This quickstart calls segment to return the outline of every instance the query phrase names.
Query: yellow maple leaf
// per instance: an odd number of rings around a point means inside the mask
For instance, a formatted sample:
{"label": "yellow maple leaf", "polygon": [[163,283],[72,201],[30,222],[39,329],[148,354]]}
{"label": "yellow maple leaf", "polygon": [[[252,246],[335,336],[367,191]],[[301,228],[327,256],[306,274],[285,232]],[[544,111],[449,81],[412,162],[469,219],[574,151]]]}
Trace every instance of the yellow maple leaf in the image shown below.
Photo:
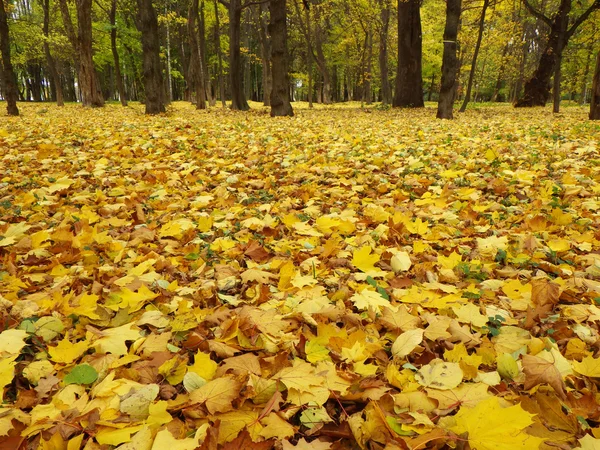
{"label": "yellow maple leaf", "polygon": [[482,401],[473,408],[462,407],[454,418],[456,423],[448,429],[459,435],[467,433],[470,446],[479,450],[512,450],[516,449],[531,450],[537,450],[544,439],[529,435],[523,430],[533,423],[534,414],[530,414],[519,405],[502,408],[497,397],[491,397]]}
{"label": "yellow maple leaf", "polygon": [[232,378],[226,377],[222,377],[211,381],[190,393],[190,402],[204,404],[208,411],[212,414],[219,412],[223,412],[232,409],[231,403],[239,394],[240,386],[239,382]]}
{"label": "yellow maple leaf", "polygon": [[139,330],[131,328],[135,325],[130,323],[116,328],[105,329],[101,334],[104,336],[94,342],[94,346],[99,353],[110,353],[121,356],[127,354],[127,347],[125,343],[127,341],[134,341],[141,337]]}
{"label": "yellow maple leaf", "polygon": [[405,332],[399,335],[392,346],[392,355],[399,358],[403,358],[410,354],[423,340],[424,330],[422,329],[414,329]]}
{"label": "yellow maple leaf", "polygon": [[71,343],[67,337],[62,340],[55,346],[48,346],[48,352],[51,360],[57,363],[70,364],[86,352],[89,347],[89,343],[86,341],[82,341]]}
{"label": "yellow maple leaf", "polygon": [[0,387],[3,387],[11,383],[14,377],[14,368],[16,364],[15,361],[18,355],[15,355],[10,357],[1,359],[0,362]]}
{"label": "yellow maple leaf", "polygon": [[172,385],[176,385],[182,382],[186,372],[187,368],[185,361],[179,357],[173,357],[165,362],[160,366],[158,370],[160,375],[161,375]]}
{"label": "yellow maple leaf", "polygon": [[194,357],[194,364],[188,367],[187,371],[195,373],[204,379],[204,380],[209,381],[213,379],[218,366],[216,362],[212,360],[209,354],[199,351]]}
{"label": "yellow maple leaf", "polygon": [[20,353],[20,352],[26,344],[24,341],[28,336],[28,332],[24,330],[14,329],[9,329],[0,333],[0,354],[7,355],[5,354],[15,355]]}
{"label": "yellow maple leaf", "polygon": [[571,365],[575,371],[582,375],[596,378],[600,377],[600,358],[593,358],[592,356],[588,356],[583,358],[581,362],[575,361],[571,361]]}
{"label": "yellow maple leaf", "polygon": [[6,231],[2,234],[0,234],[0,247],[8,246],[14,244],[24,236],[28,229],[32,227],[25,222],[20,222],[15,224],[11,224]]}
{"label": "yellow maple leaf", "polygon": [[375,253],[372,254],[373,249],[369,246],[364,246],[359,249],[354,249],[352,263],[355,267],[363,272],[367,272],[377,270],[374,266],[380,259],[379,255]]}
{"label": "yellow maple leaf", "polygon": [[152,446],[152,450],[194,450],[198,447],[199,443],[197,438],[192,438],[176,439],[167,428],[159,431],[156,436]]}

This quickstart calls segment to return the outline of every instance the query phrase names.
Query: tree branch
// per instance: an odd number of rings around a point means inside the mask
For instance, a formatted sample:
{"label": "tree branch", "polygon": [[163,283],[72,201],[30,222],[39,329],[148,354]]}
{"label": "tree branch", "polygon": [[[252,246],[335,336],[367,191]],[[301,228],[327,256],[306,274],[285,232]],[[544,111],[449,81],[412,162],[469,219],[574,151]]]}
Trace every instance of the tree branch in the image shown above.
{"label": "tree branch", "polygon": [[250,6],[263,4],[268,3],[269,3],[270,0],[262,0],[258,1],[255,1],[246,3],[241,6],[241,10]]}
{"label": "tree branch", "polygon": [[575,21],[571,27],[567,31],[567,40],[571,37],[579,26],[596,10],[600,9],[600,0],[595,0],[593,4],[580,16]]}
{"label": "tree branch", "polygon": [[528,0],[523,0],[523,2],[527,10],[535,17],[541,20],[551,27],[552,23],[551,19],[546,16],[539,11],[534,8],[529,2]]}
{"label": "tree branch", "polygon": [[225,6],[225,7],[229,9],[230,7],[230,3],[228,1],[224,0],[218,0],[219,2],[220,3]]}

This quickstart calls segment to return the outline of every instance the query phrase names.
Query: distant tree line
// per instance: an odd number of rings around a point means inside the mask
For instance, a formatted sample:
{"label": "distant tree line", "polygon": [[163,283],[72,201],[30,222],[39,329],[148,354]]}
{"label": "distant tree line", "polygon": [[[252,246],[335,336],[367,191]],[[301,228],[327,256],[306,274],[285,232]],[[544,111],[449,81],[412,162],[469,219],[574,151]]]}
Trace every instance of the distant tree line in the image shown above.
{"label": "distant tree line", "polygon": [[368,105],[379,101],[383,107],[422,107],[425,101],[438,101],[438,117],[451,118],[455,101],[462,101],[461,111],[472,101],[505,101],[520,107],[541,106],[552,100],[557,113],[562,99],[598,105],[597,55],[600,50],[600,0],[137,0],[0,0],[0,91],[7,102],[9,114],[18,114],[17,101],[81,102],[84,106],[101,107],[105,101],[143,101],[148,113],[160,113],[171,100],[188,100],[201,109],[218,104],[240,110],[248,110],[248,100],[263,102],[276,115],[293,115],[291,102],[298,100],[324,104],[353,100]]}

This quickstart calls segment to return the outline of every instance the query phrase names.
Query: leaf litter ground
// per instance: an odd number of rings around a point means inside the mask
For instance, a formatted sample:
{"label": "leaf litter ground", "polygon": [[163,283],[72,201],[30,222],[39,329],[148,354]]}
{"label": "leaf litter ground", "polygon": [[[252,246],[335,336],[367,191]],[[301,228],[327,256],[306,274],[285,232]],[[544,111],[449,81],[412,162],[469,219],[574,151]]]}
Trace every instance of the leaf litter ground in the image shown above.
{"label": "leaf litter ground", "polygon": [[0,303],[3,325],[0,337],[0,379],[4,398],[0,414],[0,448],[161,450],[226,449],[419,449],[461,445],[479,449],[600,448],[599,357],[600,283],[600,128],[575,107],[553,117],[546,110],[518,111],[505,107],[475,109],[452,122],[436,121],[431,111],[363,111],[356,108],[299,109],[295,118],[272,119],[262,110],[243,114],[211,109],[207,114],[177,102],[167,116],[145,117],[138,107],[92,110],[25,105],[20,119],[5,118],[0,129]]}

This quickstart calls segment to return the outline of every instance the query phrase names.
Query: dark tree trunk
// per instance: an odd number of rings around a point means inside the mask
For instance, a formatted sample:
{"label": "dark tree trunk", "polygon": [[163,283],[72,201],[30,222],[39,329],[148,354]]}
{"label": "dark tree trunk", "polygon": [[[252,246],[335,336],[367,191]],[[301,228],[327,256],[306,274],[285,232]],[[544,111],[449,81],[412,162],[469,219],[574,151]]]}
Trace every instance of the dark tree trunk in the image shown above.
{"label": "dark tree trunk", "polygon": [[504,78],[505,66],[506,61],[505,60],[507,54],[511,46],[507,43],[503,49],[501,63],[496,82],[492,96],[490,100],[492,102],[496,102],[499,96],[499,92],[502,87],[502,82]]}
{"label": "dark tree trunk", "polygon": [[389,0],[384,0],[380,2],[381,8],[381,27],[379,35],[379,65],[381,81],[381,96],[383,105],[390,105],[392,102],[392,93],[389,80],[388,59],[388,36],[389,32],[390,10]]}
{"label": "dark tree trunk", "polygon": [[367,105],[372,105],[372,86],[371,82],[372,76],[372,68],[373,46],[373,34],[371,30],[368,30],[366,38],[366,46],[365,53],[366,57],[364,78],[365,78],[363,85],[364,93],[363,97]]}
{"label": "dark tree trunk", "polygon": [[272,81],[273,85],[271,93],[271,116],[293,116],[293,112],[290,101],[290,83],[288,73],[289,63],[287,45],[286,0],[270,0],[269,4],[270,20],[268,30],[272,40],[271,48],[272,70]]}
{"label": "dark tree trunk", "polygon": [[[315,39],[316,61],[318,69],[322,77],[322,87],[321,100],[323,104],[331,104],[331,78],[324,53],[323,49],[324,35],[325,34],[318,16],[316,16],[315,33]],[[316,6],[315,10],[318,14],[320,8]]]}
{"label": "dark tree trunk", "polygon": [[50,15],[49,0],[42,0],[42,4],[44,17],[43,16],[44,52],[50,75],[54,89],[55,98],[58,106],[64,106],[64,96],[60,78],[55,61],[51,53],[48,40],[49,38],[49,29]]}
{"label": "dark tree trunk", "polygon": [[203,83],[203,87],[205,94],[205,98],[211,106],[214,106],[215,101],[210,88],[210,80],[208,66],[207,62],[206,37],[205,23],[204,0],[200,0],[200,5],[198,23],[199,50],[200,64],[202,69]]}
{"label": "dark tree trunk", "polygon": [[591,101],[589,118],[592,120],[600,120],[600,51],[597,57],[595,70],[591,94]]}
{"label": "dark tree trunk", "polygon": [[422,80],[422,35],[420,11],[421,0],[398,0],[398,64],[396,80],[396,90],[393,102],[393,107],[424,107]]}
{"label": "dark tree trunk", "polygon": [[470,100],[473,82],[477,66],[477,60],[482,40],[484,29],[486,12],[488,7],[490,3],[490,0],[484,0],[482,11],[479,22],[478,34],[476,43],[471,64],[471,67],[469,75],[465,97],[459,111],[464,112]]}
{"label": "dark tree trunk", "polygon": [[225,88],[225,82],[223,73],[222,52],[220,42],[220,24],[219,17],[218,4],[217,0],[214,0],[215,18],[214,40],[214,44],[216,49],[218,60],[218,74],[219,94],[223,109],[226,107]]}
{"label": "dark tree trunk", "polygon": [[91,18],[92,0],[76,0],[78,21],[79,72],[79,83],[83,106],[100,107],[104,105],[104,101],[98,79],[96,75],[93,61],[92,44],[92,22]]}
{"label": "dark tree trunk", "polygon": [[[435,73],[433,73],[431,78],[429,90],[428,92],[427,101],[431,101],[435,84]],[[443,71],[443,66],[442,69]]]}
{"label": "dark tree trunk", "polygon": [[111,42],[111,49],[114,63],[116,84],[122,106],[127,106],[127,100],[123,81],[121,73],[119,56],[117,46],[117,29],[116,22],[117,0],[112,0],[109,14],[109,18],[111,26],[110,38]]}
{"label": "dark tree trunk", "polygon": [[457,50],[457,39],[461,10],[461,0],[447,0],[446,5],[446,23],[443,38],[444,46],[442,66],[442,75],[437,114],[437,118],[442,119],[453,119],[453,108],[456,91],[455,86],[458,67]]}
{"label": "dark tree trunk", "polygon": [[579,98],[579,104],[584,105],[586,100],[587,88],[588,77],[590,68],[591,61],[593,53],[592,54],[593,48],[593,41],[590,41],[590,45],[588,49],[586,60],[586,64],[582,78],[581,91]]}
{"label": "dark tree trunk", "polygon": [[310,11],[307,7],[305,10],[306,23],[307,35],[306,39],[307,43],[307,61],[308,83],[308,98],[309,108],[314,108],[313,101],[314,90],[313,85],[314,85],[313,78],[313,54],[310,37],[311,24],[310,15]]}
{"label": "dark tree trunk", "polygon": [[259,38],[261,50],[262,74],[262,79],[263,101],[264,106],[270,106],[270,100],[272,89],[271,55],[271,39],[267,32],[267,20],[266,15],[267,5],[264,3],[258,7],[258,21]]}
{"label": "dark tree trunk", "polygon": [[206,102],[204,84],[204,79],[199,49],[200,49],[197,37],[197,33],[195,26],[199,18],[198,0],[191,0],[188,21],[188,35],[190,50],[190,67],[189,69],[190,77],[193,81],[193,85],[195,93],[196,107],[198,109],[206,109]]}
{"label": "dark tree trunk", "polygon": [[164,99],[164,88],[160,58],[159,34],[157,16],[152,4],[152,0],[137,0],[138,12],[138,27],[141,32],[143,59],[143,75],[145,90],[145,110],[146,114],[156,114],[165,112]]}
{"label": "dark tree trunk", "polygon": [[30,75],[30,87],[32,100],[35,102],[42,102],[42,84],[41,67],[37,64],[28,64],[28,71]]}
{"label": "dark tree trunk", "polygon": [[[526,82],[523,97],[516,103],[514,107],[523,107],[544,106],[550,97],[550,83],[552,76],[558,73],[557,66],[561,60],[564,49],[567,45],[569,40],[577,29],[595,10],[600,8],[600,0],[596,0],[585,12],[578,17],[573,19],[568,17],[572,7],[572,0],[561,0],[558,10],[551,18],[545,16],[540,12],[536,10],[525,0],[525,5],[530,12],[549,26],[550,30],[544,51],[541,57],[536,70],[531,78]],[[556,81],[560,84],[560,73]],[[558,88],[555,95],[559,95]]]}
{"label": "dark tree trunk", "polygon": [[2,66],[2,79],[4,87],[4,96],[7,102],[7,111],[8,115],[17,116],[20,114],[17,106],[18,92],[16,76],[11,62],[9,34],[8,20],[4,5],[4,1],[0,0],[0,51]]}
{"label": "dark tree trunk", "polygon": [[241,21],[242,7],[241,0],[231,0],[227,3],[229,18],[229,43],[230,47],[229,56],[230,87],[231,91],[232,101],[231,109],[245,111],[250,109],[244,93],[242,60],[240,48],[241,34]]}

